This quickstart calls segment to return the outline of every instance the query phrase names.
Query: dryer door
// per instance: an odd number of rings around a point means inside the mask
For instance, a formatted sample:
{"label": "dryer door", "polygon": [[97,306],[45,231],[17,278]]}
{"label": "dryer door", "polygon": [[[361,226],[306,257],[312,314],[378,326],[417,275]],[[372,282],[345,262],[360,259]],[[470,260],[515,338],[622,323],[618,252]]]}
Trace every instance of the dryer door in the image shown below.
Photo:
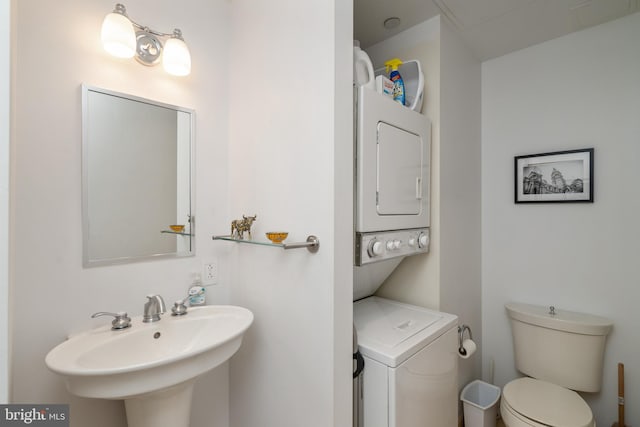
{"label": "dryer door", "polygon": [[424,165],[423,145],[420,136],[414,133],[383,122],[379,122],[377,132],[377,211],[379,215],[419,215],[422,209],[422,176]]}

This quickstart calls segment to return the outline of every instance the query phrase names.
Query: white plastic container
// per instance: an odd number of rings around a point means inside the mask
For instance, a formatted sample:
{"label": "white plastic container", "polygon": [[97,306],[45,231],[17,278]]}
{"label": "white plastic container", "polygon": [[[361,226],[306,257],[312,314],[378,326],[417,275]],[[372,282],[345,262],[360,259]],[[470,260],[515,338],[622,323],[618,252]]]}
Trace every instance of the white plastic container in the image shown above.
{"label": "white plastic container", "polygon": [[367,53],[361,49],[360,49],[358,41],[354,41],[354,73],[353,75],[354,83],[357,87],[364,86],[375,90],[375,75],[372,63]]}
{"label": "white plastic container", "polygon": [[461,393],[460,399],[463,403],[464,419],[465,427],[495,427],[496,425],[498,403],[501,393],[500,388],[479,380],[475,380],[465,386]]}
{"label": "white plastic container", "polygon": [[[424,76],[422,71],[420,62],[417,60],[408,60],[402,62],[404,63],[397,68],[404,82],[405,90],[405,106],[415,111],[420,113],[422,109],[424,94]],[[376,76],[382,75],[388,77],[385,67],[374,70]]]}

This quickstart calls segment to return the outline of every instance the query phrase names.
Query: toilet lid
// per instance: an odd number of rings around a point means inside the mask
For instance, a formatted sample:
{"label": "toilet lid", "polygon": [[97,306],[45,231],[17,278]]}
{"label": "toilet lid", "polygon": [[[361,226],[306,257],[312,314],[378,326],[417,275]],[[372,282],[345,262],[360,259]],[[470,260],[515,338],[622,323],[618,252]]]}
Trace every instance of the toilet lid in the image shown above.
{"label": "toilet lid", "polygon": [[503,388],[503,399],[516,411],[522,415],[539,423],[551,426],[576,427],[588,427],[593,425],[593,415],[588,405],[576,392],[548,382],[525,377],[510,382]]}

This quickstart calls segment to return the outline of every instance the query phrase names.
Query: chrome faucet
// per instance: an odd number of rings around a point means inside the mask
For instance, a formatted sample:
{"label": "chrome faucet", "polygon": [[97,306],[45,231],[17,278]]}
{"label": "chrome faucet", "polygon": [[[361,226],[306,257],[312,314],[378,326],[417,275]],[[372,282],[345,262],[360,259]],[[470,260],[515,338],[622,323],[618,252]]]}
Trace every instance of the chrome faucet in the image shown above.
{"label": "chrome faucet", "polygon": [[148,301],[145,303],[144,308],[143,322],[147,323],[154,322],[161,320],[160,315],[166,312],[164,299],[159,295],[147,295]]}

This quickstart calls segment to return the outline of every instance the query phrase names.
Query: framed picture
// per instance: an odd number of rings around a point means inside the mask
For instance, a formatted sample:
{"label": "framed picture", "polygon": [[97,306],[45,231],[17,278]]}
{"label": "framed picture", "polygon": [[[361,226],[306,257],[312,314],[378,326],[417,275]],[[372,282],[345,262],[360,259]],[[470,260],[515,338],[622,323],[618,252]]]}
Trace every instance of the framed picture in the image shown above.
{"label": "framed picture", "polygon": [[581,202],[593,202],[594,148],[536,154],[515,157],[515,203]]}

